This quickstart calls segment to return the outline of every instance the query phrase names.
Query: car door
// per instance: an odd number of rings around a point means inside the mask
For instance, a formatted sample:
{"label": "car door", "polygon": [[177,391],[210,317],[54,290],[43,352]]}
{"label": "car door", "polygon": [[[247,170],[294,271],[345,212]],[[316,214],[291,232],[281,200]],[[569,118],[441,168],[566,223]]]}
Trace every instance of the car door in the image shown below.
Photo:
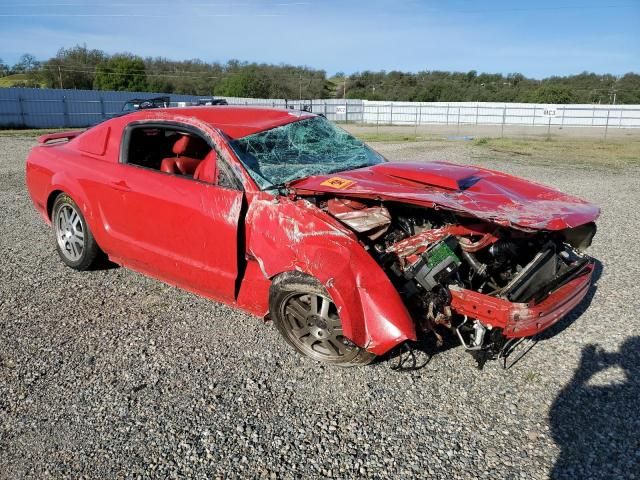
{"label": "car door", "polygon": [[183,176],[169,174],[127,163],[113,164],[112,181],[102,196],[100,208],[103,220],[113,241],[115,251],[111,252],[117,261],[174,284],[224,300],[233,301],[236,278],[238,274],[238,223],[243,200],[243,192],[238,189],[220,186],[218,182],[210,183]]}

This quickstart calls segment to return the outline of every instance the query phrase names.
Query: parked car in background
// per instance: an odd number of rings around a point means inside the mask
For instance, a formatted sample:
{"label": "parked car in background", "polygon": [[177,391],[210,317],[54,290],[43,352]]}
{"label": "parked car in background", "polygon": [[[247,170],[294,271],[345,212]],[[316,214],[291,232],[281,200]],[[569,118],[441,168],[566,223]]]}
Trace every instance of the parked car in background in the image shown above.
{"label": "parked car in background", "polygon": [[123,114],[139,110],[155,108],[164,108],[169,107],[171,101],[169,96],[162,96],[146,99],[133,99],[129,100],[123,105],[122,112]]}

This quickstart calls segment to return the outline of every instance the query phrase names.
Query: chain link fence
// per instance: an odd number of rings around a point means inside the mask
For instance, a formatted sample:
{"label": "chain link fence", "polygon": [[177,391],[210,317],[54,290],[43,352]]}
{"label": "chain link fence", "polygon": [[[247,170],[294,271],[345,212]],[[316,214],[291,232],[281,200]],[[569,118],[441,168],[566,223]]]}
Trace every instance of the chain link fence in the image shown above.
{"label": "chain link fence", "polygon": [[[282,108],[305,109],[325,116],[332,121],[366,125],[378,128],[392,126],[406,132],[413,127],[415,133],[427,131],[441,132],[453,135],[468,134],[485,135],[533,135],[589,131],[591,135],[610,135],[613,131],[640,132],[640,123],[640,105],[552,105],[517,103],[459,102],[391,102],[348,99],[294,100],[274,99],[226,98],[228,104]],[[173,106],[185,105],[202,100],[202,96],[165,94],[144,92],[117,92],[82,90],[7,88],[0,90],[0,128],[74,128],[91,126],[120,113],[125,102],[133,98],[146,99],[158,96],[169,95]]]}

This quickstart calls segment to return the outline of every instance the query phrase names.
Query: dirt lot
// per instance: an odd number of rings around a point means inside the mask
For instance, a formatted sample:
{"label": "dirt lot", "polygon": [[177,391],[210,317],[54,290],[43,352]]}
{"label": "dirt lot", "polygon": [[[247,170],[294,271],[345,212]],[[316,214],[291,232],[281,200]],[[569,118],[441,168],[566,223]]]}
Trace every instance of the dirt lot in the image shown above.
{"label": "dirt lot", "polygon": [[496,168],[554,186],[601,205],[603,212],[591,254],[599,260],[597,284],[579,307],[549,332],[514,368],[504,371],[497,362],[476,371],[473,359],[459,347],[436,353],[422,370],[402,373],[392,370],[388,359],[367,367],[348,369],[322,367],[291,352],[272,325],[118,267],[79,274],[63,266],[56,256],[52,234],[34,212],[24,188],[24,158],[35,140],[23,134],[0,138],[0,269],[3,278],[0,284],[0,478],[241,477],[276,478],[405,478],[414,476],[448,478],[640,478],[640,416],[636,413],[640,392],[640,244],[636,233],[640,222],[640,170],[632,157],[622,161],[607,149],[601,161],[567,161],[568,156],[537,148],[532,156],[492,150],[489,143],[433,140],[375,144],[390,160],[446,159]]}

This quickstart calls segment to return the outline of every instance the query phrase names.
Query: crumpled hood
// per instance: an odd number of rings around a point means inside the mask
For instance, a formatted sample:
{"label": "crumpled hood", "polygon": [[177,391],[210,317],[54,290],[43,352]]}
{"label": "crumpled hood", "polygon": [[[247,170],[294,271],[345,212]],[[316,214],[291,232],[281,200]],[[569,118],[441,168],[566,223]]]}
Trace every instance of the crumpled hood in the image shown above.
{"label": "crumpled hood", "polygon": [[524,179],[499,172],[474,166],[465,166],[439,161],[424,163],[385,163],[369,167],[327,175],[314,176],[293,182],[290,186],[299,195],[323,193],[332,193],[338,196],[380,199],[446,209],[503,225],[528,230],[560,230],[579,226],[594,221],[600,214],[599,208],[581,199]]}

